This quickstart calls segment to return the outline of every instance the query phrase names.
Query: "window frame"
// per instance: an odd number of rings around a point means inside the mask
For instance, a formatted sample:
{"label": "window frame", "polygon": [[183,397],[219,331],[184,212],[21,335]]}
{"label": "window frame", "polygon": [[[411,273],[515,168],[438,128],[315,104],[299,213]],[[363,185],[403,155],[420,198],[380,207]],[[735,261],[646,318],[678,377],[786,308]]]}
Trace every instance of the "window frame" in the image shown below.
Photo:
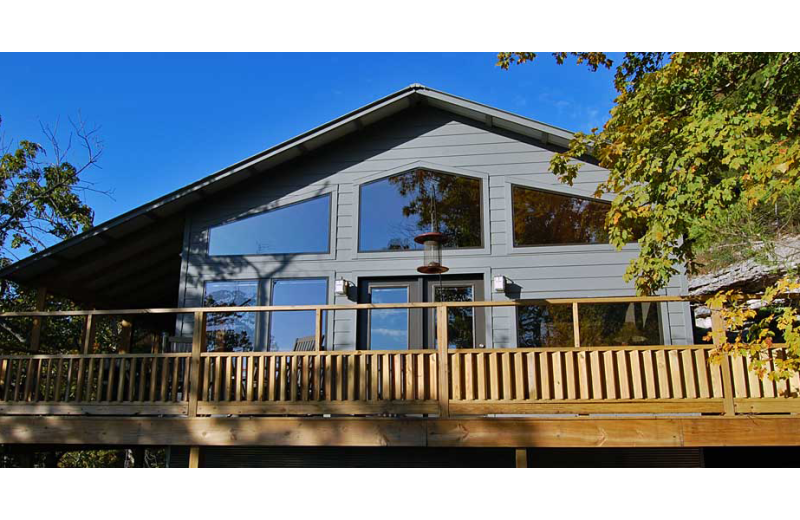
{"label": "window frame", "polygon": [[[615,247],[608,243],[563,243],[517,246],[514,243],[513,187],[519,187],[525,189],[530,189],[556,195],[579,198],[594,202],[612,203],[610,199],[599,199],[582,190],[569,186],[557,187],[537,182],[520,179],[508,180],[505,183],[506,218],[507,254],[531,254],[547,252],[563,252],[576,251],[585,252],[586,249],[596,251],[618,251]],[[633,242],[623,246],[622,251],[638,251],[638,242]]]}
{"label": "window frame", "polygon": [[[202,223],[202,230],[203,252],[208,259],[215,261],[222,259],[240,259],[246,261],[250,259],[261,261],[281,261],[289,256],[294,260],[330,260],[335,259],[335,249],[337,225],[338,191],[338,184],[321,189],[308,190],[275,199],[266,204],[251,208],[246,211],[237,213],[224,218],[210,220]],[[313,200],[322,197],[330,197],[329,218],[327,251],[323,252],[297,253],[272,253],[258,254],[254,253],[244,254],[212,255],[210,251],[210,229],[219,227]]]}
{"label": "window frame", "polygon": [[490,226],[489,181],[489,174],[421,161],[415,161],[402,166],[361,177],[353,181],[354,199],[354,214],[356,231],[354,235],[355,243],[351,249],[352,253],[351,259],[392,258],[399,258],[408,259],[410,254],[416,254],[422,256],[423,250],[361,251],[360,247],[362,206],[361,199],[363,186],[369,184],[416,169],[424,169],[436,173],[461,177],[465,177],[480,181],[481,199],[480,215],[481,225],[481,245],[474,247],[454,248],[446,249],[447,255],[453,256],[484,255],[491,254],[490,240],[491,230]]}

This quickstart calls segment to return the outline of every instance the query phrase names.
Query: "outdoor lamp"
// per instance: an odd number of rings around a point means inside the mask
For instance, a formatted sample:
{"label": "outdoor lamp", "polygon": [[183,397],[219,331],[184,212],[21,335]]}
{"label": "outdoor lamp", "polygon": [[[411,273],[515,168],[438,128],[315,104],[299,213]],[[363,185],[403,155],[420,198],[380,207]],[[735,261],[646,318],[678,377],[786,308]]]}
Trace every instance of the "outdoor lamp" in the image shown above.
{"label": "outdoor lamp", "polygon": [[344,279],[335,279],[334,290],[335,295],[340,296],[348,296],[350,288],[352,287],[352,283]]}
{"label": "outdoor lamp", "polygon": [[507,284],[507,278],[501,275],[493,276],[493,284],[492,282],[493,291],[497,293],[505,293]]}

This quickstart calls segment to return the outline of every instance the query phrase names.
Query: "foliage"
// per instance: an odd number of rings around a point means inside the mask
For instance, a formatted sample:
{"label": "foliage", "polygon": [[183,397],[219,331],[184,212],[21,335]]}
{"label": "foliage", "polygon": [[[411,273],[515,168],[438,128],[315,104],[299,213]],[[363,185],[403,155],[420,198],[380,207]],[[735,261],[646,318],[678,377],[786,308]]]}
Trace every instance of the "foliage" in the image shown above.
{"label": "foliage", "polygon": [[[598,186],[597,194],[617,194],[607,218],[610,242],[618,248],[638,238],[640,253],[626,271],[626,280],[633,280],[639,294],[650,294],[665,286],[683,264],[691,273],[698,268],[692,230],[706,221],[717,219],[739,203],[748,209],[771,204],[800,187],[800,53],[627,53],[616,70],[614,83],[618,94],[609,118],[602,130],[576,134],[568,150],[553,157],[550,168],[567,184],[572,184],[580,169],[579,159],[590,153],[610,172],[607,180]],[[580,63],[586,63],[593,69],[612,66],[612,62],[601,53],[574,53]],[[503,67],[533,59],[531,53],[502,53],[498,62]],[[556,57],[562,61],[567,57],[562,52]]]}
{"label": "foliage", "polygon": [[[800,185],[800,53],[655,53],[626,53],[615,71],[614,81],[617,97],[604,128],[576,134],[567,151],[553,155],[550,167],[562,182],[572,185],[586,156],[590,155],[609,171],[608,179],[598,186],[596,195],[616,194],[606,220],[610,243],[619,248],[637,239],[640,253],[628,266],[624,280],[634,281],[638,294],[650,294],[665,287],[683,265],[690,274],[700,270],[702,254],[719,247],[738,258],[770,254],[764,243],[796,228]],[[741,308],[735,293],[718,294],[713,304],[731,306],[726,312],[728,324],[741,333],[731,342],[723,341],[722,350],[766,354],[773,319],[788,345],[788,359],[769,375],[780,378],[798,367],[800,338],[795,332],[796,315],[793,306],[785,306],[765,322],[751,323],[752,313]],[[555,53],[556,60],[561,64],[571,55],[594,70],[615,65],[604,53]],[[499,53],[498,64],[504,69],[536,59],[535,53]],[[775,303],[776,290],[792,288],[795,281],[787,276],[764,294],[765,304]],[[747,228],[737,231],[727,228],[719,233],[719,224],[745,224]],[[764,371],[766,365],[755,360],[754,368]]]}
{"label": "foliage", "polygon": [[[51,242],[66,239],[92,226],[94,213],[82,198],[86,192],[95,190],[82,176],[91,167],[95,166],[101,154],[101,144],[96,135],[97,129],[88,129],[83,122],[72,123],[73,131],[64,147],[57,138],[58,128],[43,127],[43,132],[50,145],[48,151],[43,145],[27,140],[20,140],[16,147],[9,143],[0,143],[0,266],[6,266],[23,254],[34,253]],[[68,352],[78,349],[81,328],[80,319],[55,320],[45,329],[42,344],[48,345],[53,352]],[[28,311],[33,309],[36,297],[33,289],[21,287],[7,280],[0,280],[0,311]],[[0,349],[8,351],[26,351],[31,323],[30,319],[0,320]],[[85,151],[85,156],[78,166],[67,160],[73,156],[72,140],[80,141]],[[70,310],[75,308],[71,302],[58,298],[49,298],[48,310]]]}
{"label": "foliage", "polygon": [[788,293],[800,291],[800,278],[787,276],[770,286],[758,300],[758,306],[768,309],[766,313],[758,313],[751,300],[747,301],[739,291],[731,290],[721,291],[708,300],[707,304],[713,309],[719,312],[724,324],[724,329],[711,331],[705,339],[714,341],[719,347],[714,350],[712,359],[718,362],[725,353],[750,357],[750,368],[761,377],[768,377],[772,380],[781,380],[789,378],[800,369],[800,329],[798,325],[798,307],[791,301],[779,297]]}

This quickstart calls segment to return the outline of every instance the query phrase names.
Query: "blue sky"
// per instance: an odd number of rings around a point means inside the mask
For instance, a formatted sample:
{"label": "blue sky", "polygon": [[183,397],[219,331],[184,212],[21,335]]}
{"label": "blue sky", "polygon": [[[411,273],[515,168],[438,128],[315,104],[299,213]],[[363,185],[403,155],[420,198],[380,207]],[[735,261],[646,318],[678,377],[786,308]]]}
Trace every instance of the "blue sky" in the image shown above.
{"label": "blue sky", "polygon": [[99,166],[86,177],[102,190],[112,190],[112,198],[96,194],[87,195],[100,223],[414,82],[572,130],[587,130],[604,122],[614,97],[610,71],[592,73],[571,63],[560,67],[545,53],[533,64],[520,65],[507,72],[495,67],[495,54],[108,54],[0,54],[0,114],[5,141],[25,139],[43,141],[40,124],[53,124],[60,119],[62,131],[68,128],[67,119],[81,114],[88,123],[97,125],[105,147]]}

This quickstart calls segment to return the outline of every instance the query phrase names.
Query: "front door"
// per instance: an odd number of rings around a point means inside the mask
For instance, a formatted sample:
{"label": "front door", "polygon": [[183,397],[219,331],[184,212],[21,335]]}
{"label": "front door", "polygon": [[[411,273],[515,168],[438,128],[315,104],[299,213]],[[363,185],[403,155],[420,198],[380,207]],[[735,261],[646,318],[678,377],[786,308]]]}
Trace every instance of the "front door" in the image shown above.
{"label": "front door", "polygon": [[[359,283],[359,303],[400,303],[483,300],[483,283],[482,276],[415,277],[393,277],[361,279]],[[358,318],[359,340],[359,349],[384,350],[404,350],[436,347],[436,309],[379,309],[359,312]],[[448,342],[450,348],[471,348],[485,344],[485,312],[483,308],[476,309],[466,307],[448,309]]]}

